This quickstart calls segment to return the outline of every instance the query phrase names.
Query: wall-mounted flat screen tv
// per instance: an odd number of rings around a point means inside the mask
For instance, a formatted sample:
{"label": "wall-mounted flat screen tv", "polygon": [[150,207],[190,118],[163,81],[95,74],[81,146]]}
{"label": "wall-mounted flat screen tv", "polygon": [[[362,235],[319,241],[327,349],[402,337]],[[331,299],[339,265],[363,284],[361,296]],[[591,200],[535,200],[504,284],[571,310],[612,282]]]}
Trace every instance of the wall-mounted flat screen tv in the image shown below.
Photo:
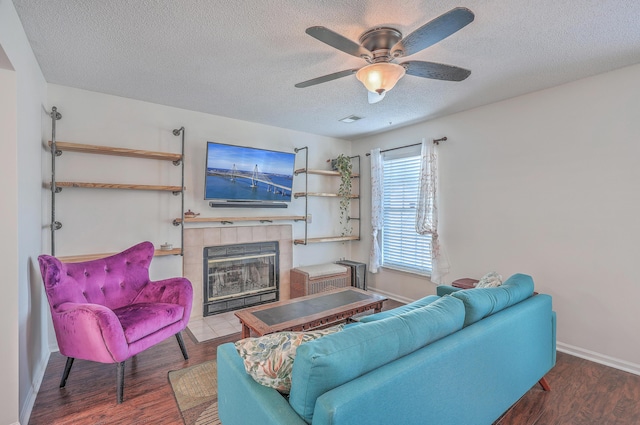
{"label": "wall-mounted flat screen tv", "polygon": [[242,206],[244,202],[249,206],[269,204],[282,204],[291,201],[295,161],[295,154],[291,153],[225,144],[208,142],[206,156],[205,199],[218,201],[222,204],[229,203],[233,206]]}

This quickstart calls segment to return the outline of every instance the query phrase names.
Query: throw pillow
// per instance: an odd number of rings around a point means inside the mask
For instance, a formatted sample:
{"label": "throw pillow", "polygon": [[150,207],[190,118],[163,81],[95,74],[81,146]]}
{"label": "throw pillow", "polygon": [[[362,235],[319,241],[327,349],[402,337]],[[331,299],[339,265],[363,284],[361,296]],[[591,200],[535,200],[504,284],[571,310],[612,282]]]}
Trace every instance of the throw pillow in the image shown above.
{"label": "throw pillow", "polygon": [[502,276],[496,272],[492,271],[484,275],[478,282],[475,286],[475,288],[484,288],[497,287],[502,284]]}
{"label": "throw pillow", "polygon": [[464,321],[464,326],[468,326],[480,320],[526,299],[533,295],[534,291],[534,284],[531,276],[523,274],[515,274],[510,277],[500,286],[493,288],[477,288],[455,292],[450,295],[463,301],[465,310]]}
{"label": "throw pillow", "polygon": [[247,373],[259,384],[273,388],[284,394],[289,394],[291,386],[291,373],[297,348],[302,344],[342,330],[345,325],[341,324],[327,329],[305,332],[280,332],[259,337],[245,338],[235,343],[235,347],[243,361]]}

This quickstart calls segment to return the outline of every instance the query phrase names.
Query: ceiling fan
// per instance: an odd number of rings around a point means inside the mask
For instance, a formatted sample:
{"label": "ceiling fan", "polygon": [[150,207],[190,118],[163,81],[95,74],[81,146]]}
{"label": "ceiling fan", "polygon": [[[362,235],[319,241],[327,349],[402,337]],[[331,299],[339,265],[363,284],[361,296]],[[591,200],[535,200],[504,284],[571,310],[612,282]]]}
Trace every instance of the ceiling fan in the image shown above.
{"label": "ceiling fan", "polygon": [[419,61],[406,61],[399,64],[393,63],[395,59],[414,54],[440,41],[474,21],[474,14],[467,8],[457,7],[430,21],[403,38],[401,32],[396,29],[388,27],[378,27],[367,31],[360,36],[359,44],[322,26],[315,26],[306,29],[306,33],[326,44],[351,55],[364,59],[369,64],[359,69],[350,69],[322,76],[296,84],[296,88],[303,88],[323,83],[354,74],[367,87],[369,103],[375,103],[383,99],[387,91],[391,90],[405,74],[426,78],[450,81],[462,81],[470,75],[470,70],[438,63]]}

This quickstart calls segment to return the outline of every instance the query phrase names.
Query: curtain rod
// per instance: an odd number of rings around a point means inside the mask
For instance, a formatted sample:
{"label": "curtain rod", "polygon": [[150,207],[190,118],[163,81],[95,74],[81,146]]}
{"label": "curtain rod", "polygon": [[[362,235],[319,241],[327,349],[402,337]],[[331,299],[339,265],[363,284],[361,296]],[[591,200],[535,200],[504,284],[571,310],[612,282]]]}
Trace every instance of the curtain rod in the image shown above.
{"label": "curtain rod", "polygon": [[[423,143],[414,143],[416,144],[407,145],[388,149],[382,150],[381,149],[381,153],[409,147],[422,145],[421,144]],[[439,145],[439,142],[448,140],[446,136],[439,139],[434,139],[433,142],[434,144]],[[366,153],[366,156],[370,156],[370,153]]]}

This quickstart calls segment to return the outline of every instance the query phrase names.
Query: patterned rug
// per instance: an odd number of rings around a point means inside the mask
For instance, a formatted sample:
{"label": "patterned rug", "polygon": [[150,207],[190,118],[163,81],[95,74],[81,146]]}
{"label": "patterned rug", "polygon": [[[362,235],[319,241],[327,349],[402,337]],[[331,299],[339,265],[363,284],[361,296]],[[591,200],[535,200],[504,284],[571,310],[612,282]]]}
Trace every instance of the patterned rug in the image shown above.
{"label": "patterned rug", "polygon": [[218,415],[217,388],[217,365],[215,360],[214,360],[179,370],[171,371],[167,375],[172,388],[185,425],[221,425]]}

